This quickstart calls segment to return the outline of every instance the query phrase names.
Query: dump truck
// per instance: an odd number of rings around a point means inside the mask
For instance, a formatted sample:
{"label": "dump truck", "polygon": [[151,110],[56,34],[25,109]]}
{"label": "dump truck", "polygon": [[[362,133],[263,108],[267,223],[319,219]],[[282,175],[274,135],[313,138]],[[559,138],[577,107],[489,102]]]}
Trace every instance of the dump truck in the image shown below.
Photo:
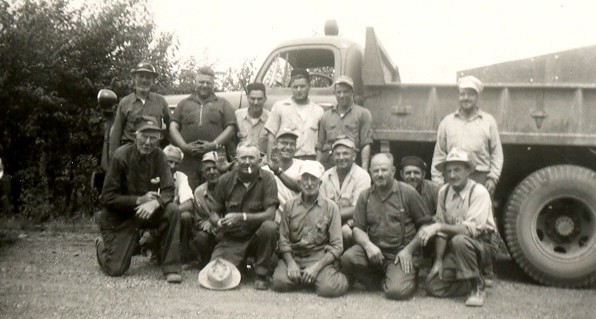
{"label": "dump truck", "polygon": [[[501,177],[494,195],[495,216],[501,233],[514,260],[531,277],[542,284],[563,287],[584,287],[596,281],[596,120],[596,72],[588,72],[596,59],[596,47],[564,52],[457,72],[456,77],[472,74],[484,81],[485,87],[478,103],[481,109],[493,115],[498,124],[505,160]],[[332,22],[325,25],[325,35],[284,42],[273,49],[259,70],[254,81],[264,83],[267,88],[267,108],[277,101],[291,96],[289,85],[291,69],[305,67],[311,74],[310,98],[326,109],[334,107],[333,82],[339,75],[349,75],[354,81],[355,100],[371,111],[374,125],[373,152],[391,152],[396,159],[409,155],[418,155],[431,164],[438,126],[441,119],[458,108],[458,87],[454,84],[409,84],[401,82],[398,69],[378,40],[373,28],[367,28],[364,47],[356,42],[338,36],[338,26]],[[245,92],[218,92],[236,107],[248,107]],[[174,95],[165,97],[172,108],[186,95]],[[115,97],[104,92],[104,105],[113,104]]]}

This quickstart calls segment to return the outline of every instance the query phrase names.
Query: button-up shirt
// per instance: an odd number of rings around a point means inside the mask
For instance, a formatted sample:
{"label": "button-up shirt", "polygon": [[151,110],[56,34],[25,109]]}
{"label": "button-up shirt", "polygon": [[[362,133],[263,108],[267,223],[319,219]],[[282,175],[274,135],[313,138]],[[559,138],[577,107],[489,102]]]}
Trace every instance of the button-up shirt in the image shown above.
{"label": "button-up shirt", "polygon": [[497,229],[494,220],[492,210],[492,202],[489,194],[485,187],[469,179],[465,187],[459,192],[455,191],[449,184],[443,185],[439,191],[438,197],[441,202],[438,204],[436,218],[437,222],[453,225],[464,225],[467,229],[471,237],[476,237],[487,231],[493,231]]}
{"label": "button-up shirt", "polygon": [[177,122],[180,126],[180,133],[183,139],[188,143],[198,140],[212,141],[229,125],[236,125],[236,121],[233,108],[230,103],[226,100],[213,95],[202,101],[197,95],[194,94],[179,102],[172,116],[172,121]]}
{"label": "button-up shirt", "polygon": [[432,217],[436,214],[437,204],[438,193],[440,186],[436,183],[432,181],[428,180],[423,180],[420,186],[419,194],[421,195],[422,199]]}
{"label": "button-up shirt", "polygon": [[295,156],[316,155],[315,147],[318,139],[318,131],[319,123],[325,111],[318,105],[311,101],[304,105],[298,105],[291,98],[285,100],[279,101],[274,104],[268,120],[265,125],[265,129],[270,132],[275,137],[279,131],[292,130],[298,132],[299,136],[297,142]]}
{"label": "button-up shirt", "polygon": [[248,113],[248,108],[243,108],[235,111],[235,116],[238,127],[237,135],[240,142],[247,141],[258,146],[259,150],[264,153],[267,151],[267,135],[264,127],[269,117],[270,112],[264,108],[260,117],[256,119],[251,118]]}
{"label": "button-up shirt", "polygon": [[291,252],[300,257],[306,257],[320,251],[329,252],[338,260],[343,251],[343,244],[341,228],[341,217],[337,205],[329,200],[319,196],[312,205],[307,204],[303,201],[302,196],[297,196],[286,203],[280,226],[279,250],[281,254]]}
{"label": "button-up shirt", "polygon": [[[279,202],[277,195],[277,188],[273,174],[269,172],[259,169],[256,179],[246,186],[238,178],[238,169],[234,170],[223,175],[219,179],[214,191],[213,211],[224,217],[228,212],[244,212],[248,214],[264,212],[270,206],[278,207]],[[253,235],[260,225],[244,225],[232,232],[225,233],[233,237],[244,238]]]}
{"label": "button-up shirt", "polygon": [[432,175],[432,179],[440,184],[444,183],[442,174],[434,167],[438,164],[444,162],[449,151],[456,147],[466,151],[475,156],[476,166],[476,171],[488,173],[487,177],[498,182],[501,173],[504,159],[502,147],[496,121],[491,115],[480,110],[470,118],[467,119],[458,111],[448,115],[443,119],[439,125],[432,163],[431,171]]}
{"label": "button-up shirt", "polygon": [[107,211],[116,215],[122,218],[132,217],[135,213],[136,202],[138,197],[144,195],[150,191],[160,191],[160,196],[159,201],[162,208],[174,199],[174,195],[175,187],[170,169],[165,155],[162,150],[157,148],[147,155],[142,155],[138,150],[136,144],[131,143],[117,149],[112,158],[105,180],[102,192],[102,202]]}
{"label": "button-up shirt", "polygon": [[321,178],[321,185],[320,189],[321,195],[333,201],[340,207],[355,207],[360,193],[371,187],[371,179],[368,173],[358,165],[353,164],[350,170],[344,179],[343,183],[340,186],[339,177],[337,171],[337,167],[335,166],[326,171]]}
{"label": "button-up shirt", "polygon": [[188,200],[193,198],[193,193],[189,185],[188,181],[188,177],[182,172],[176,171],[173,175],[175,186],[175,200],[178,204],[183,203]]}
{"label": "button-up shirt", "polygon": [[211,211],[214,203],[213,193],[209,190],[207,181],[196,188],[194,195],[194,200],[196,212],[196,218],[203,220],[208,220]]}
{"label": "button-up shirt", "polygon": [[[135,123],[137,119],[144,115],[154,116],[161,124],[162,120],[166,127],[170,124],[170,113],[168,105],[163,96],[152,92],[150,92],[147,99],[143,102],[135,93],[131,93],[120,100],[115,116],[112,130],[117,129],[121,130],[120,145],[135,141]],[[115,144],[111,149],[111,154],[117,148]]]}
{"label": "button-up shirt", "polygon": [[406,245],[412,240],[420,226],[431,221],[429,214],[420,196],[414,188],[405,183],[394,180],[389,194],[382,196],[374,185],[360,195],[354,211],[354,226],[363,231],[367,232],[371,242],[383,250],[389,250],[395,253]]}
{"label": "button-up shirt", "polygon": [[371,114],[369,110],[358,105],[353,104],[349,111],[342,116],[339,112],[336,107],[325,112],[321,120],[319,128],[318,137],[317,149],[321,150],[325,152],[330,151],[333,143],[338,137],[343,135],[349,137],[355,141],[355,145],[360,149],[367,145],[372,144],[373,140],[373,126]]}

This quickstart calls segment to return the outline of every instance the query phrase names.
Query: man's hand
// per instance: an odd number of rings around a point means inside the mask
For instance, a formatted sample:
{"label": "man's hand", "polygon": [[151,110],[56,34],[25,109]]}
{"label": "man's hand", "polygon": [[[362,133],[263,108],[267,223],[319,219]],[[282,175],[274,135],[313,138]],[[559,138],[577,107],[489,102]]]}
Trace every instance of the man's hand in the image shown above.
{"label": "man's hand", "polygon": [[424,226],[419,230],[418,234],[420,241],[421,246],[426,246],[426,245],[430,239],[431,238],[439,231],[440,225],[441,224],[435,223],[433,224]]}
{"label": "man's hand", "polygon": [[411,270],[412,271],[413,267],[412,260],[412,254],[406,249],[402,249],[397,255],[395,259],[394,264],[396,264],[399,262],[401,267],[404,272],[404,273],[409,274]]}
{"label": "man's hand", "polygon": [[243,213],[227,213],[220,221],[221,226],[227,228],[235,226],[240,226],[243,221]]}
{"label": "man's hand", "polygon": [[493,194],[495,190],[496,186],[496,182],[492,179],[490,179],[490,178],[486,180],[485,185],[484,185],[486,189],[487,189],[490,194]]}
{"label": "man's hand", "polygon": [[144,195],[137,198],[136,204],[139,205],[140,205],[158,198],[160,197],[159,193],[155,191],[149,191]]}
{"label": "man's hand", "polygon": [[269,168],[272,172],[277,173],[277,171],[280,167],[279,161],[275,159],[268,162],[268,164]]}
{"label": "man's hand", "polygon": [[438,275],[439,277],[439,279],[443,280],[443,262],[441,259],[437,259],[434,263],[427,276],[426,279],[427,282],[431,280],[434,276]]}
{"label": "man's hand", "polygon": [[152,217],[154,212],[160,207],[160,205],[158,201],[154,199],[154,200],[149,201],[139,205],[135,208],[136,214],[137,217],[142,220],[148,220]]}
{"label": "man's hand", "polygon": [[369,262],[374,263],[372,264],[382,265],[384,257],[379,247],[371,243],[370,243],[364,248],[368,258]]}
{"label": "man's hand", "polygon": [[287,274],[290,279],[295,282],[300,282],[301,280],[301,272],[299,267],[296,262],[292,259],[287,266]]}
{"label": "man's hand", "polygon": [[315,263],[305,268],[302,272],[302,283],[309,284],[313,284],[315,281],[317,276],[320,271],[319,263]]}

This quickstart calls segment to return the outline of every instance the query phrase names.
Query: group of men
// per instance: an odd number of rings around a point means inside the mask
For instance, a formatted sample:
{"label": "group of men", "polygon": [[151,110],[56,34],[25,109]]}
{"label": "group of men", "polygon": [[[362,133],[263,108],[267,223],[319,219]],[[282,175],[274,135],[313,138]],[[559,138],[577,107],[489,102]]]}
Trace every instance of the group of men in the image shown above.
{"label": "group of men", "polygon": [[[422,248],[435,259],[426,279],[426,290],[431,295],[441,297],[469,294],[465,305],[481,307],[484,301],[486,269],[491,269],[494,251],[490,238],[496,230],[492,214],[491,195],[498,181],[503,161],[502,151],[495,120],[490,115],[478,109],[477,102],[483,83],[471,76],[459,81],[459,109],[441,121],[431,169],[436,183],[425,179],[427,167],[423,160],[415,156],[403,157],[400,162],[401,183],[395,179],[394,157],[388,153],[371,154],[373,126],[370,111],[354,103],[354,83],[350,77],[340,75],[332,85],[338,106],[326,111],[309,99],[310,77],[305,69],[293,69],[291,76],[292,97],[275,103],[270,112],[263,107],[267,99],[265,85],[253,82],[247,86],[248,108],[234,110],[228,102],[213,93],[214,73],[210,68],[201,68],[196,78],[196,92],[179,103],[171,118],[163,97],[148,91],[157,74],[151,63],[141,62],[133,72],[135,92],[121,100],[110,136],[110,165],[102,193],[104,208],[98,219],[102,235],[96,242],[98,263],[106,274],[117,277],[126,271],[140,244],[155,255],[168,282],[180,283],[182,268],[202,268],[210,274],[228,264],[237,271],[245,272],[249,263],[256,276],[254,288],[286,291],[312,285],[318,295],[328,297],[342,296],[356,281],[368,289],[382,288],[387,298],[399,300],[410,298],[418,288],[418,271]],[[167,128],[171,144],[161,151],[158,146]],[[233,161],[229,162],[223,144],[230,150],[236,144]],[[205,276],[216,281],[219,276]]]}

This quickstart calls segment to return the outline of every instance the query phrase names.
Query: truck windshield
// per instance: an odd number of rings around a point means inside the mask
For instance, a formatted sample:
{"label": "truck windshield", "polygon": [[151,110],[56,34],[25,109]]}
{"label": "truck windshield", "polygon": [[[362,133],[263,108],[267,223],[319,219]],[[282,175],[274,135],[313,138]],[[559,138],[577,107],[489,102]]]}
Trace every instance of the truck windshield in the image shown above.
{"label": "truck windshield", "polygon": [[335,59],[333,51],[329,49],[319,48],[310,48],[306,49],[293,49],[280,52],[271,60],[262,82],[269,87],[289,87],[291,71],[295,68],[302,68],[307,69],[311,76],[311,87],[318,88],[330,87],[333,83],[335,72]]}

